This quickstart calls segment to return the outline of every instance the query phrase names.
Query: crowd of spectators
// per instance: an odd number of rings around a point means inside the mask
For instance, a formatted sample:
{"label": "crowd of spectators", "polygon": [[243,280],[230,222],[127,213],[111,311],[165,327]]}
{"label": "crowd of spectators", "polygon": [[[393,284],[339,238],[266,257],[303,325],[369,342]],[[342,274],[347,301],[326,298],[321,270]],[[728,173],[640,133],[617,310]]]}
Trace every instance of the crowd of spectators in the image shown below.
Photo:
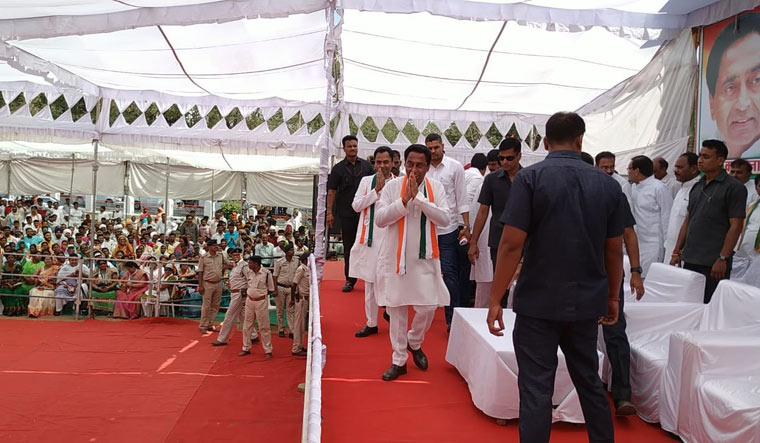
{"label": "crowd of spectators", "polygon": [[196,308],[180,309],[180,315],[199,316],[200,296],[197,292],[197,261],[207,252],[209,240],[215,240],[222,254],[228,259],[228,251],[240,249],[245,260],[255,255],[262,257],[262,265],[270,268],[288,245],[292,246],[298,256],[309,250],[314,240],[299,210],[286,211],[281,208],[257,208],[247,205],[242,214],[216,211],[212,217],[198,216],[192,211],[179,221],[168,217],[161,206],[152,214],[146,207],[137,215],[121,217],[101,206],[96,212],[96,220],[76,202],[70,203],[68,198],[63,204],[47,197],[35,196],[0,200],[0,254],[0,299],[3,316],[36,316],[61,315],[80,290],[81,299],[92,299],[79,304],[82,314],[106,313],[118,318],[136,318],[142,315],[152,315],[156,297],[163,302],[174,300]]}

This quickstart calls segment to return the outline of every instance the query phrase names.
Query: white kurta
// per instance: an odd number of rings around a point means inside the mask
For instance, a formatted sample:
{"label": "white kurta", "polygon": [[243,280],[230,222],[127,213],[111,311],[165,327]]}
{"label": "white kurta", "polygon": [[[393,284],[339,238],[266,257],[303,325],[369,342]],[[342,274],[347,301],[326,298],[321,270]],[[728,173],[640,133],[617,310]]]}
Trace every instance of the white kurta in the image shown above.
{"label": "white kurta", "polygon": [[[470,279],[476,282],[493,282],[493,269],[490,252],[488,246],[488,241],[490,232],[489,228],[492,215],[492,211],[489,209],[487,218],[482,232],[478,240],[478,247],[480,252],[479,256],[474,265],[471,266]],[[470,221],[473,226],[481,204],[477,201],[482,187],[482,182],[474,196],[470,211]]]}
{"label": "white kurta", "polygon": [[754,179],[750,179],[745,185],[747,191],[747,195],[746,208],[748,208],[756,201],[757,201],[760,197],[757,193],[756,188],[754,184]]}
{"label": "white kurta", "polygon": [[[386,184],[376,205],[375,221],[379,227],[387,229],[380,246],[377,265],[376,291],[379,305],[391,307],[413,305],[427,305],[444,306],[449,304],[449,294],[443,280],[439,259],[419,259],[420,232],[420,220],[423,213],[436,227],[449,225],[451,213],[445,198],[446,194],[443,185],[434,179],[429,179],[433,191],[434,203],[424,196],[421,183],[417,196],[404,206],[401,199],[401,190],[404,180],[393,180]],[[396,272],[396,255],[399,244],[399,229],[400,221],[403,216],[408,217],[406,236],[406,273],[400,276]]]}
{"label": "white kurta", "polygon": [[668,174],[661,179],[661,181],[663,184],[667,185],[671,192],[674,199],[680,187],[680,184],[673,175]]}
{"label": "white kurta", "polygon": [[670,189],[664,184],[653,176],[651,176],[632,187],[632,195],[631,208],[636,222],[635,229],[639,243],[641,266],[643,270],[642,277],[645,277],[650,265],[655,262],[661,262],[664,257],[664,246],[673,200]]}
{"label": "white kurta", "polygon": [[663,263],[669,263],[671,255],[677,241],[678,236],[688,209],[689,195],[694,185],[700,180],[701,176],[698,175],[685,183],[680,184],[681,187],[675,197],[673,203],[668,223],[668,227],[666,236],[664,256]]}
{"label": "white kurta", "polygon": [[731,279],[749,284],[760,288],[760,253],[755,248],[755,241],[760,230],[760,207],[756,207],[755,210],[751,210],[746,222],[740,241],[737,247],[737,251],[733,259],[733,266],[731,274]]}
{"label": "white kurta", "polygon": [[[372,230],[372,245],[368,246],[366,242],[370,232],[370,206],[374,204],[379,200],[379,196],[372,186],[372,181],[375,175],[367,176],[362,178],[352,204],[353,210],[360,214],[360,218],[355,241],[351,249],[350,260],[350,277],[362,279],[366,282],[375,282],[377,267],[377,254],[386,230],[377,226],[377,204],[375,208],[375,221]],[[361,244],[362,236],[365,236],[365,243]],[[366,218],[364,212],[367,208]],[[386,184],[386,189],[390,179]]]}

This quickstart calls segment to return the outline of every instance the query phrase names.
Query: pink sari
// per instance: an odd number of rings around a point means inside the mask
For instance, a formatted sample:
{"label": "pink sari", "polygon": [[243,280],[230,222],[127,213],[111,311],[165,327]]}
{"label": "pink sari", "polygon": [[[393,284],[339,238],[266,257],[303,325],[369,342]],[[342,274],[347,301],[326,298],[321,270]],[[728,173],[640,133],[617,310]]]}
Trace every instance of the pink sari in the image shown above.
{"label": "pink sari", "polygon": [[[127,285],[131,283],[135,274],[128,273],[123,278],[130,281],[117,291],[116,301],[113,313],[114,318],[134,319],[140,317],[141,305],[139,302],[140,296],[144,294],[148,288],[148,283],[147,276],[143,273],[143,280],[135,280],[135,282],[144,282],[143,285],[130,287]],[[124,303],[124,301],[133,302],[137,303]],[[135,273],[140,272],[135,270]]]}

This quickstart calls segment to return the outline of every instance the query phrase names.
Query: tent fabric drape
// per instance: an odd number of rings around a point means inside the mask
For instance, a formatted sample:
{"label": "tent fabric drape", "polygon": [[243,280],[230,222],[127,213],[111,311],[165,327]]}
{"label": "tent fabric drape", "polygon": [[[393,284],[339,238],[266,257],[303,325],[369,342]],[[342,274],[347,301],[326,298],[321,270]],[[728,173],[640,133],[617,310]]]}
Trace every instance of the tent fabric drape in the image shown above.
{"label": "tent fabric drape", "polygon": [[[30,195],[42,192],[68,191],[71,185],[72,169],[72,159],[43,159],[31,158],[33,159],[12,160],[10,167],[10,191],[14,194]],[[122,195],[124,188],[124,179],[125,167],[123,163],[110,164],[106,163],[100,163],[98,173],[98,195]],[[92,194],[92,170],[93,162],[88,160],[74,160],[74,170],[73,193],[78,194]],[[0,182],[0,189],[5,189],[4,182]],[[0,174],[0,180],[4,179]]]}
{"label": "tent fabric drape", "polygon": [[314,181],[312,174],[303,174],[287,172],[274,173],[270,172],[246,173],[247,186],[246,200],[251,203],[270,206],[279,206],[299,208],[311,208],[313,203]]}
{"label": "tent fabric drape", "polygon": [[[171,199],[210,200],[212,196],[212,174],[213,176],[213,198],[217,200],[225,200],[240,199],[242,191],[242,186],[240,173],[235,172],[215,171],[175,165],[169,165],[169,194]],[[141,196],[149,198],[161,198],[165,197],[166,171],[166,165],[158,164],[153,165],[134,163],[129,163],[128,186],[130,195]]]}

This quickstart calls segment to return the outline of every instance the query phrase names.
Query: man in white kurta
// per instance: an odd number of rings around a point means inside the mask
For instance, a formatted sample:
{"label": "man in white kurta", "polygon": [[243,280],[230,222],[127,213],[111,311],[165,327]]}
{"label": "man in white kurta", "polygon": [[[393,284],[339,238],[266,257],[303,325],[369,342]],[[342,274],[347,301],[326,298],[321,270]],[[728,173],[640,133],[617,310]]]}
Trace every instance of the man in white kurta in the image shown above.
{"label": "man in white kurta", "polygon": [[680,187],[674,199],[669,219],[665,243],[665,252],[663,262],[669,263],[682,225],[688,210],[689,196],[691,189],[700,179],[697,163],[698,157],[696,154],[687,152],[681,155],[676,161],[674,167],[674,173]]}
{"label": "man in white kurta", "polygon": [[[470,274],[470,279],[476,282],[475,308],[488,308],[490,300],[490,292],[493,280],[493,266],[490,254],[479,254],[473,265],[472,263]],[[475,192],[471,205],[470,214],[470,220],[475,220],[481,204],[478,201],[482,187],[482,182]],[[489,230],[485,230],[478,238],[478,250],[488,251]],[[490,208],[484,226],[490,226],[492,212]]]}
{"label": "man in white kurta", "polygon": [[[756,200],[748,207],[747,215],[744,221],[744,226],[736,248],[736,253],[733,258],[733,267],[731,273],[731,280],[740,281],[760,288],[760,201]],[[760,175],[753,180],[750,180],[757,190],[760,190]]]}
{"label": "man in white kurta", "polygon": [[665,247],[664,247],[673,200],[671,191],[669,187],[654,177],[652,170],[652,161],[645,156],[637,156],[632,159],[628,173],[630,179],[635,183],[632,187],[631,204],[631,209],[636,222],[635,229],[639,242],[641,266],[643,270],[641,277],[645,278],[650,265],[655,262],[663,262]]}
{"label": "man in white kurta", "polygon": [[[387,307],[390,318],[390,337],[393,350],[392,365],[383,375],[383,380],[391,381],[406,373],[407,350],[412,352],[415,365],[425,371],[428,366],[427,358],[421,348],[425,334],[432,323],[436,307],[449,305],[449,294],[442,278],[436,228],[449,225],[450,213],[443,185],[439,181],[424,178],[430,166],[430,152],[424,145],[411,145],[405,152],[406,176],[387,183],[377,204],[376,222],[379,227],[387,229],[379,250],[376,288],[379,304]],[[408,306],[414,307],[415,315],[410,329],[408,329]]]}
{"label": "man in white kurta", "polygon": [[355,333],[356,337],[362,338],[377,333],[378,305],[376,295],[375,286],[377,267],[377,251],[387,229],[378,227],[375,220],[378,200],[386,185],[393,177],[390,170],[392,165],[392,151],[387,147],[378,147],[374,153],[374,158],[376,174],[362,178],[352,203],[352,207],[360,216],[357,235],[350,254],[349,277],[363,279],[365,289],[365,312],[367,320],[365,325]]}

